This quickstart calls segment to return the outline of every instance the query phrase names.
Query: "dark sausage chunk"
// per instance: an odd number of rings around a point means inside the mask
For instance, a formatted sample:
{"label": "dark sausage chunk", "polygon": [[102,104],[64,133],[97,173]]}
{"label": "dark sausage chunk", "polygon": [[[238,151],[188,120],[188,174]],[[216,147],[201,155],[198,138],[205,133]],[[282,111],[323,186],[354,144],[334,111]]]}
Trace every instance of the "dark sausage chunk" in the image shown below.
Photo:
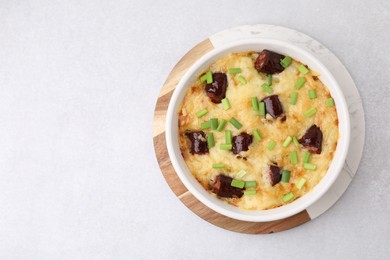
{"label": "dark sausage chunk", "polygon": [[186,136],[190,139],[191,143],[190,152],[192,154],[203,154],[208,153],[209,150],[205,133],[202,131],[188,131],[187,133],[186,131]]}
{"label": "dark sausage chunk", "polygon": [[246,151],[249,149],[249,145],[251,144],[253,140],[252,136],[246,133],[241,133],[240,135],[236,136],[233,137],[232,142],[232,146],[233,144],[232,150],[234,154],[238,154],[242,151]]}
{"label": "dark sausage chunk", "polygon": [[[265,103],[265,107],[266,113],[268,113],[270,115],[275,119],[278,117],[283,115],[284,116],[283,112],[283,108],[280,101],[278,97],[278,95],[271,95],[261,100]],[[284,120],[281,121],[285,121],[285,118]]]}
{"label": "dark sausage chunk", "polygon": [[286,57],[282,55],[268,50],[262,50],[264,51],[260,52],[258,57],[255,62],[255,67],[257,71],[262,72],[266,74],[273,74],[283,72],[284,68],[280,63],[280,61]]}
{"label": "dark sausage chunk", "polygon": [[219,73],[214,73],[212,74],[213,78],[213,82],[206,85],[205,89],[206,93],[210,98],[213,103],[221,103],[221,100],[225,98],[225,96],[227,88],[227,78],[226,74],[217,72]]}
{"label": "dark sausage chunk", "polygon": [[313,153],[320,154],[322,150],[322,143],[323,135],[321,129],[315,125],[312,125],[306,132],[299,141],[299,143],[303,145],[306,148]]}
{"label": "dark sausage chunk", "polygon": [[243,189],[238,188],[230,186],[233,179],[229,177],[222,174],[220,174],[215,178],[213,182],[210,183],[210,190],[217,195],[221,197],[225,197],[229,198],[236,197],[241,198],[243,194]]}
{"label": "dark sausage chunk", "polygon": [[275,165],[271,165],[270,168],[269,172],[272,186],[273,186],[280,182],[281,180],[281,168]]}

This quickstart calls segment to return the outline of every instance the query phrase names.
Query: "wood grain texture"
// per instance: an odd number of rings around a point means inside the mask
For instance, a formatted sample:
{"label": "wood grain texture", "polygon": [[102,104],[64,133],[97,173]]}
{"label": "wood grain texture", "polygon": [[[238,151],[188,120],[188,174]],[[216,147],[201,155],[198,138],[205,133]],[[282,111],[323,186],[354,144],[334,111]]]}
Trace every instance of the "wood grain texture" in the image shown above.
{"label": "wood grain texture", "polygon": [[279,221],[257,223],[255,222],[248,222],[231,219],[216,212],[207,207],[194,197],[181,182],[174,169],[170,160],[166,146],[165,131],[166,114],[173,91],[181,78],[191,65],[202,56],[213,49],[211,42],[207,39],[197,45],[186,54],[183,57],[172,70],[164,84],[161,91],[156,104],[154,116],[153,135],[154,146],[157,159],[161,170],[166,181],[172,190],[181,201],[191,210],[201,218],[215,225],[225,229],[237,232],[251,234],[262,234],[278,232],[293,228],[309,221],[310,218],[306,210],[293,216]]}

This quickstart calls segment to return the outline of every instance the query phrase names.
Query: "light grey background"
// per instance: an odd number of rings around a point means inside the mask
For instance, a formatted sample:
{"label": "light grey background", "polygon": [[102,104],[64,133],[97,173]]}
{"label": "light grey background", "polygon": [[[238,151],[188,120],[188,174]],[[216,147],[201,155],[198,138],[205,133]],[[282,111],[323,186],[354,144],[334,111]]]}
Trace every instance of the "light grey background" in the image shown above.
{"label": "light grey background", "polygon": [[[163,1],[46,1],[0,0],[0,259],[387,259],[390,252],[390,169],[389,153],[390,135],[390,54],[390,1],[302,1],[183,1],[179,0]],[[178,200],[165,182],[156,162],[152,141],[153,110],[160,88],[172,67],[190,48],[210,35],[233,26],[257,23],[277,24],[299,30],[317,39],[334,52],[346,66],[355,80],[363,99],[366,115],[366,145],[360,168],[349,188],[337,204],[319,218],[295,229],[270,235],[247,235],[230,232],[214,226],[197,217]]]}

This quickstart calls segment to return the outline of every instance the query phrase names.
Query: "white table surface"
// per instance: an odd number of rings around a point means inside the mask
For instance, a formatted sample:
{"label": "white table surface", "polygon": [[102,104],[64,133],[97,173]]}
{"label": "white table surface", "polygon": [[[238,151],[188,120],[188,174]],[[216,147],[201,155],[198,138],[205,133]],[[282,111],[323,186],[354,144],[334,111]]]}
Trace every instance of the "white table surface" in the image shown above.
{"label": "white table surface", "polygon": [[[389,154],[390,134],[390,1],[376,1],[273,1],[162,1],[22,1],[2,0],[0,7],[0,259],[387,259],[390,252],[390,158]],[[270,235],[248,235],[230,232],[214,226],[196,216],[177,199],[164,180],[154,155],[152,140],[152,125],[154,105],[161,87],[169,72],[181,56],[197,43],[216,32],[238,25],[259,23],[276,24],[293,28],[316,38],[336,54],[349,70],[362,96],[366,115],[366,144],[360,168],[345,194],[331,209],[313,221],[291,230]]]}

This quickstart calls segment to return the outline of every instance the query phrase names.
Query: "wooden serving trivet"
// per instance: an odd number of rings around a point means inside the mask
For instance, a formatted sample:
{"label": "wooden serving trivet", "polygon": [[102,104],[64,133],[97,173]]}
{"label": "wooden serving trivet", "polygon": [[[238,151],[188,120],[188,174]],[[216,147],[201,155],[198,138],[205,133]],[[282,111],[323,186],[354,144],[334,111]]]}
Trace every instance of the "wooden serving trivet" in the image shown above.
{"label": "wooden serving trivet", "polygon": [[211,42],[207,39],[197,45],[192,49],[178,62],[169,75],[161,90],[156,106],[154,116],[154,128],[153,135],[155,151],[159,165],[165,179],[178,198],[191,210],[201,218],[215,225],[232,231],[251,234],[268,233],[278,232],[292,228],[302,224],[310,220],[308,213],[304,211],[291,217],[282,220],[262,223],[248,222],[236,220],[222,215],[214,211],[207,207],[193,196],[182,183],[175,171],[169,157],[166,145],[165,132],[166,114],[172,94],[176,86],[183,75],[194,62],[206,53],[213,49]]}
{"label": "wooden serving trivet", "polygon": [[[280,232],[300,225],[314,219],[332,207],[341,197],[352,180],[358,168],[364,146],[365,130],[364,112],[361,98],[354,82],[347,70],[341,62],[330,50],[314,39],[300,32],[281,26],[259,24],[257,25],[247,25],[231,28],[217,33],[200,43],[187,53],[174,67],[163,86],[156,104],[154,119],[154,129],[153,133],[156,156],[164,177],[172,190],[185,205],[201,218],[219,227],[236,232],[255,234]],[[190,66],[202,56],[213,49],[236,40],[250,38],[269,38],[289,42],[302,48],[314,55],[328,68],[338,82],[345,97],[348,105],[351,119],[351,142],[348,154],[343,168],[337,179],[330,189],[319,200],[302,212],[289,218],[277,221],[259,223],[240,221],[226,217],[208,208],[194,197],[185,187],[177,175],[171,163],[167,150],[165,136],[165,124],[168,105],[173,92],[179,81]]]}

